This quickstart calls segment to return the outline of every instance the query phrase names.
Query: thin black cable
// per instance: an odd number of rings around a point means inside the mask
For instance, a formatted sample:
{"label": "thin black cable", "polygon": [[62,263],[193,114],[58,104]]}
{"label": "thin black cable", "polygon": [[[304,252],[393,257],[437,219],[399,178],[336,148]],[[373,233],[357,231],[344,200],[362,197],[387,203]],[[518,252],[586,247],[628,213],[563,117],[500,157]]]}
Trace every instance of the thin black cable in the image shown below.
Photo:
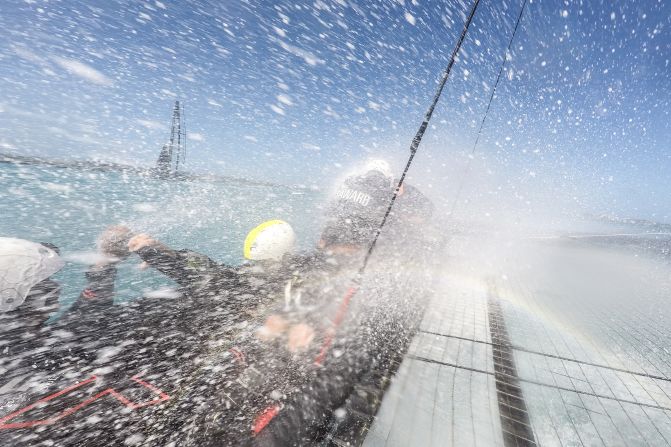
{"label": "thin black cable", "polygon": [[410,150],[410,156],[389,204],[389,205],[364,258],[363,263],[359,271],[359,278],[363,274],[372,253],[375,247],[380,234],[390,214],[406,175],[411,165],[426,130],[435,108],[438,102],[462,44],[465,38],[479,4],[480,0],[475,0],[469,14],[457,43],[453,51],[449,62],[442,76],[437,90],[430,106],[425,114],[424,119],[411,143]]}
{"label": "thin black cable", "polygon": [[[510,344],[506,346],[513,350],[531,354],[570,362],[624,373],[626,374],[639,376],[662,381],[671,382],[671,378],[659,375],[655,375],[644,372],[639,372],[592,362],[558,355],[534,350],[525,348],[518,345]],[[432,335],[437,336],[462,340],[478,344],[482,344],[497,347],[503,344],[490,342],[483,340],[469,338],[450,334],[445,334],[431,331],[421,330],[419,332]]]}
{"label": "thin black cable", "polygon": [[512,34],[501,65],[486,109],[479,127],[476,138],[468,159],[467,165],[464,171],[464,174],[457,190],[449,216],[453,216],[457,204],[464,187],[472,163],[473,157],[481,136],[484,125],[491,107],[492,103],[509,55],[513,42],[524,12],[528,0],[524,0]]}
{"label": "thin black cable", "polygon": [[[515,376],[520,382],[577,394],[595,397],[601,399],[605,399],[618,402],[665,411],[671,411],[671,407],[667,407],[656,404],[652,404],[626,399],[619,398],[615,396],[611,396],[557,385],[546,383],[538,380],[522,378]],[[413,354],[408,354],[407,358],[427,363],[430,363],[453,368],[465,370],[488,375],[495,376],[495,372],[477,368],[420,356]],[[503,376],[508,376],[508,374],[502,373]]]}

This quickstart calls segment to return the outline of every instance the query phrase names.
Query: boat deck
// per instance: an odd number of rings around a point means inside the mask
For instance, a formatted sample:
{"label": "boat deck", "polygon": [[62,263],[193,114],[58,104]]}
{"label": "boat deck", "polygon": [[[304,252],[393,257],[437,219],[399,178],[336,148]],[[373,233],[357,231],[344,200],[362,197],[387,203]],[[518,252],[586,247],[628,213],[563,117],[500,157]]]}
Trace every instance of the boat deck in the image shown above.
{"label": "boat deck", "polygon": [[434,296],[419,329],[364,441],[363,446],[448,446],[605,445],[648,446],[671,445],[671,354],[670,307],[663,293],[671,284],[671,268],[664,263],[617,250],[555,245],[537,247],[532,261],[512,267],[502,264],[500,273],[464,275],[449,273],[442,279],[441,292]]}

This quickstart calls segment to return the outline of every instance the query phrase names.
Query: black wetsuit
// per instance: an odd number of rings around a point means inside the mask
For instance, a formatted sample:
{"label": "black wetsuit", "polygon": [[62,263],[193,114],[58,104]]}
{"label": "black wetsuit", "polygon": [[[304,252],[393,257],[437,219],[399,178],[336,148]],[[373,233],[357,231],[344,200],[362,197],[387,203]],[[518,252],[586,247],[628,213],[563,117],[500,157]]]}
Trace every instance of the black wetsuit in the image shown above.
{"label": "black wetsuit", "polygon": [[363,245],[371,241],[383,217],[393,193],[393,187],[389,179],[377,171],[371,171],[366,174],[347,178],[336,192],[335,196],[326,213],[326,223],[321,237],[327,245],[340,244]]}
{"label": "black wetsuit", "polygon": [[[225,444],[238,445],[251,441],[251,426],[257,413],[280,394],[288,395],[291,389],[305,382],[305,361],[286,352],[283,339],[270,343],[260,343],[254,335],[268,312],[281,312],[286,304],[283,299],[290,282],[294,292],[302,288],[300,270],[317,268],[319,277],[336,268],[331,260],[319,255],[289,257],[277,268],[248,265],[236,268],[219,265],[204,256],[188,251],[176,251],[160,246],[141,249],[138,254],[151,265],[177,281],[182,287],[183,297],[172,299],[142,298],[123,305],[112,305],[115,266],[111,265],[92,270],[87,276],[89,283],[72,312],[49,330],[58,337],[58,344],[52,336],[44,346],[57,361],[58,368],[47,372],[37,369],[34,382],[46,382],[46,388],[27,393],[29,403],[48,396],[40,407],[16,406],[11,414],[0,414],[0,443],[26,444],[38,439],[49,439],[59,445],[98,445],[101,439],[113,439],[120,442],[137,434],[147,445],[164,445],[174,440],[183,445]],[[43,423],[47,424],[41,431],[34,430]]]}

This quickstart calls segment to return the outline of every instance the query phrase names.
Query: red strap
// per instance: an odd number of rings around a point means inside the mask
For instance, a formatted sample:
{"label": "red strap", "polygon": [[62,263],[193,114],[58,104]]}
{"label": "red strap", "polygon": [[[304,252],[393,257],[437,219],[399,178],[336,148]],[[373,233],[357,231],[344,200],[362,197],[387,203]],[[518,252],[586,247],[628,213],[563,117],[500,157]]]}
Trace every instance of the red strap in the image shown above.
{"label": "red strap", "polygon": [[238,362],[244,364],[246,364],[246,359],[244,353],[236,347],[233,347],[228,350],[230,351],[235,357]]}
{"label": "red strap", "polygon": [[46,419],[36,420],[32,420],[21,422],[8,422],[40,405],[55,399],[63,395],[68,394],[76,389],[96,381],[97,377],[94,375],[88,379],[70,386],[43,398],[21,409],[1,418],[0,419],[0,430],[18,428],[25,428],[51,424],[60,420],[76,412],[103,397],[110,395],[129,409],[133,410],[148,406],[155,405],[170,399],[170,396],[149,383],[140,379],[138,374],[130,379],[150,390],[158,396],[152,400],[141,402],[135,402],[131,401],[123,395],[112,388],[108,388],[82,401],[78,404],[62,411],[56,415]]}
{"label": "red strap", "polygon": [[275,404],[268,407],[261,412],[255,419],[252,428],[254,435],[260,433],[271,421],[280,411],[281,407]]}
{"label": "red strap", "polygon": [[340,305],[332,326],[322,345],[320,352],[314,361],[314,364],[320,366],[323,362],[333,341],[333,337],[337,329],[343,321],[348,309],[349,304],[358,289],[352,285],[347,291]]}

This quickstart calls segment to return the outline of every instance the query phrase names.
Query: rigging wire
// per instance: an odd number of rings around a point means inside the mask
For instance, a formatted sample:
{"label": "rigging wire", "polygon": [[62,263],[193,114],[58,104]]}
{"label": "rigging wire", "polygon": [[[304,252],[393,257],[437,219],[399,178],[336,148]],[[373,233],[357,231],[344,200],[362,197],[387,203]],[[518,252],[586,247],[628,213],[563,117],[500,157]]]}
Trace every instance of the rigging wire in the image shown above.
{"label": "rigging wire", "polygon": [[452,69],[465,38],[479,4],[481,0],[475,0],[465,23],[458,41],[451,55],[450,61],[443,73],[437,90],[434,95],[432,102],[425,114],[424,119],[411,143],[410,150],[410,155],[382,220],[377,230],[365,256],[357,279],[361,277],[366,268],[370,258],[376,246],[380,234],[388,219],[408,171],[412,163],[432,116]]}
{"label": "rigging wire", "polygon": [[525,10],[527,2],[527,0],[524,0],[521,8],[514,28],[505,53],[493,88],[484,114],[482,119],[472,148],[462,177],[457,190],[449,215],[451,218],[453,215],[461,195],[472,164],[473,156],[477,147],[487,118],[498,86],[510,54],[513,42]]}

